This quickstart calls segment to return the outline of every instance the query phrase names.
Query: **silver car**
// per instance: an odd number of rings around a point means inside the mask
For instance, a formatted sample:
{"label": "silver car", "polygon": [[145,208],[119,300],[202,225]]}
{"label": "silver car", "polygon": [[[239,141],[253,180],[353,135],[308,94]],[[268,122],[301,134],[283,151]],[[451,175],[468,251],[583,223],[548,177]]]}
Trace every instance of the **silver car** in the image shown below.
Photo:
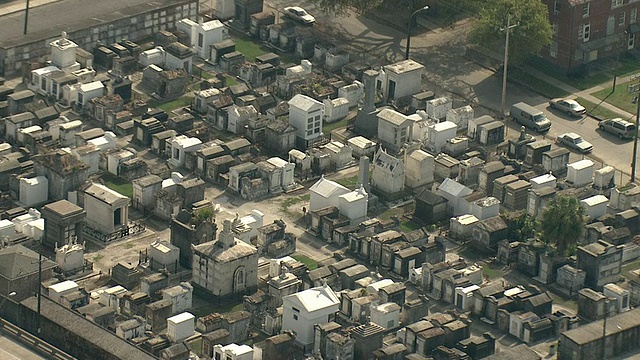
{"label": "silver car", "polygon": [[571,99],[557,98],[559,99],[552,99],[549,103],[550,107],[566,113],[571,116],[581,117],[586,113],[586,109],[575,100]]}
{"label": "silver car", "polygon": [[558,143],[563,144],[570,148],[574,149],[582,153],[587,153],[591,152],[593,148],[592,144],[583,139],[580,135],[570,132],[572,133],[566,133],[558,136],[557,141]]}

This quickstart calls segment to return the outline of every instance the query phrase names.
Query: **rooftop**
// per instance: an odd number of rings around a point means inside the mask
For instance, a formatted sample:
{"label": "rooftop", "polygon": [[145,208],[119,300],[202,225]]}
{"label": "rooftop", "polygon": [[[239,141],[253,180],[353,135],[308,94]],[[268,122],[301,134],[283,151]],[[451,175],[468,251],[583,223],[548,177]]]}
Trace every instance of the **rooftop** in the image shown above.
{"label": "rooftop", "polygon": [[308,312],[312,312],[328,308],[339,305],[340,301],[338,297],[330,287],[325,285],[308,289],[294,294],[283,297],[283,300],[293,301],[295,303],[299,303]]}
{"label": "rooftop", "polygon": [[66,200],[60,200],[55,202],[47,204],[43,208],[62,216],[74,215],[74,214],[82,212],[83,210],[82,208]]}
{"label": "rooftop", "polygon": [[106,203],[110,205],[113,205],[119,202],[125,201],[129,201],[129,198],[101,184],[92,183],[92,184],[85,188],[84,192],[89,195]]}
{"label": "rooftop", "polygon": [[[39,254],[21,245],[14,245],[0,249],[0,276],[1,276],[10,280],[15,280],[38,272]],[[55,268],[57,264],[43,257],[42,268],[44,270]]]}

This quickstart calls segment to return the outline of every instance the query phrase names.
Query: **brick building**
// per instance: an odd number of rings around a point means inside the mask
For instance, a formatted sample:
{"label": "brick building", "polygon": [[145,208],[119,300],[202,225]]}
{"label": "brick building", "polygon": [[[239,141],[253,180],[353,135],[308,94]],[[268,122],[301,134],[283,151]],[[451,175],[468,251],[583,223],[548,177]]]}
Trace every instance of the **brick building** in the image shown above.
{"label": "brick building", "polygon": [[541,54],[546,60],[570,73],[585,73],[600,60],[607,58],[616,57],[619,53],[634,50],[638,47],[636,37],[640,30],[640,26],[637,22],[637,15],[640,4],[633,0],[542,0],[549,8],[549,18],[554,30],[551,46],[543,49]]}

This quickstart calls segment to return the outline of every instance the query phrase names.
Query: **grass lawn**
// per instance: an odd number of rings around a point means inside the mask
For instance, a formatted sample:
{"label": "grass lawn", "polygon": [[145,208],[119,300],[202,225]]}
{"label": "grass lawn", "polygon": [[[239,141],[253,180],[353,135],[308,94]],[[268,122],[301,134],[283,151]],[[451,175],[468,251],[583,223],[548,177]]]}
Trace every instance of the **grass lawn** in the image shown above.
{"label": "grass lawn", "polygon": [[490,280],[498,278],[504,276],[504,271],[500,269],[496,269],[492,268],[488,265],[484,265],[483,268],[483,274],[486,278]]}
{"label": "grass lawn", "polygon": [[347,177],[335,180],[337,183],[350,189],[354,189],[358,182],[358,177],[356,174],[355,176]]}
{"label": "grass lawn", "polygon": [[333,130],[338,128],[345,127],[348,125],[348,120],[346,117],[345,119],[332,123],[327,124],[323,124],[323,132],[326,134],[330,133]]}
{"label": "grass lawn", "polygon": [[629,273],[633,270],[640,268],[640,260],[637,260],[626,264],[622,266],[621,270],[621,274],[626,277],[629,278],[633,277],[631,273]]}
{"label": "grass lawn", "polygon": [[190,312],[196,317],[200,317],[208,315],[215,312],[223,314],[230,313],[243,310],[243,307],[242,303],[237,303],[231,302],[233,303],[226,303],[219,306],[212,304],[207,304],[203,305],[193,308]]}
{"label": "grass lawn", "polygon": [[169,112],[173,110],[191,105],[193,101],[194,97],[191,95],[186,95],[172,101],[166,102],[162,102],[158,100],[154,99],[148,100],[149,107],[162,109],[166,112]]}
{"label": "grass lawn", "polygon": [[225,75],[226,81],[225,85],[228,86],[232,86],[237,84],[238,82],[235,77],[227,75]]}
{"label": "grass lawn", "polygon": [[611,93],[612,87],[609,87],[594,93],[592,95],[630,113],[635,114],[636,112],[636,106],[633,102],[635,95],[628,92],[628,85],[631,85],[631,82],[626,82],[628,83],[617,84],[615,92]]}
{"label": "grass lawn", "polygon": [[202,356],[202,341],[203,341],[202,337],[198,337],[197,339],[190,341],[187,342],[189,346],[190,349],[199,356]]}
{"label": "grass lawn", "polygon": [[419,224],[411,220],[407,221],[402,221],[400,225],[400,227],[402,231],[407,233],[412,231],[420,229],[422,226]]}
{"label": "grass lawn", "polygon": [[574,300],[569,300],[562,298],[564,297],[557,296],[553,298],[553,303],[557,305],[559,305],[574,311],[577,311],[577,302]]}
{"label": "grass lawn", "polygon": [[468,260],[474,261],[478,261],[482,259],[484,255],[476,250],[476,249],[470,246],[465,246],[463,250],[458,251],[458,255]]}
{"label": "grass lawn", "polygon": [[307,265],[309,269],[310,270],[314,270],[318,268],[318,265],[316,261],[304,255],[292,255],[293,258]]}
{"label": "grass lawn", "polygon": [[564,97],[570,95],[565,91],[534,76],[529,73],[518,68],[510,68],[507,75],[509,79],[518,81],[522,83],[551,98]]}
{"label": "grass lawn", "polygon": [[255,62],[255,58],[266,53],[271,52],[271,50],[264,46],[260,44],[256,43],[247,37],[242,36],[240,37],[233,37],[233,41],[235,42],[235,50],[240,52],[245,55],[246,60],[249,62]]}
{"label": "grass lawn", "polygon": [[104,182],[105,186],[125,196],[132,198],[132,183],[125,180],[112,174],[104,172],[101,177]]}
{"label": "grass lawn", "polygon": [[537,58],[529,62],[529,64],[541,71],[565,83],[581,90],[584,90],[601,84],[605,82],[613,80],[613,73],[618,74],[618,78],[629,75],[639,71],[640,67],[637,60],[633,56],[626,54],[620,55],[619,64],[611,66],[610,71],[600,73],[587,77],[568,76],[564,73],[543,60]]}
{"label": "grass lawn", "polygon": [[606,119],[618,117],[623,118],[625,117],[602,106],[596,106],[599,105],[580,97],[575,99],[586,108],[588,114],[592,116],[597,117],[601,119]]}
{"label": "grass lawn", "polygon": [[400,217],[404,215],[404,208],[402,207],[398,207],[389,209],[376,216],[378,219],[383,220],[387,220],[391,219],[392,216],[395,216]]}

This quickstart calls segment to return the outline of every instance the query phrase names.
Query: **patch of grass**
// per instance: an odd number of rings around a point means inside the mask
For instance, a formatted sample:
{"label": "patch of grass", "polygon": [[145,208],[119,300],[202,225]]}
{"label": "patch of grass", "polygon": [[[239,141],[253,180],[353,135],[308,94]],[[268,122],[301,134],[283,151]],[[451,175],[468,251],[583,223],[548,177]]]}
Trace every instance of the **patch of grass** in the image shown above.
{"label": "patch of grass", "polygon": [[470,246],[465,246],[465,248],[464,249],[457,252],[458,255],[468,260],[474,261],[478,261],[482,259],[483,258],[483,254],[479,253],[477,250]]}
{"label": "patch of grass", "polygon": [[296,210],[292,210],[289,208],[302,202],[310,201],[310,195],[308,194],[306,195],[298,196],[285,199],[281,202],[280,206],[280,210],[286,214],[293,217],[298,216],[302,216],[302,209]]}
{"label": "patch of grass", "polygon": [[350,189],[354,189],[358,182],[358,177],[356,174],[355,176],[347,177],[335,180],[337,183]]}
{"label": "patch of grass", "polygon": [[148,101],[148,106],[154,108],[158,108],[165,111],[165,112],[169,112],[176,109],[189,106],[192,104],[194,97],[191,95],[186,95],[177,99],[167,102],[163,102],[156,99],[152,99]]}
{"label": "patch of grass", "polygon": [[190,311],[196,318],[208,315],[215,312],[223,314],[230,313],[238,311],[243,310],[243,306],[242,303],[237,303],[233,302],[231,303],[227,303],[219,305],[209,304],[202,305],[194,308]]}
{"label": "patch of grass", "polygon": [[96,262],[101,260],[104,256],[102,255],[96,255],[93,257],[93,261]]}
{"label": "patch of grass", "polygon": [[602,119],[616,118],[617,117],[624,118],[624,116],[608,109],[604,107],[598,105],[583,98],[578,97],[576,100],[587,109],[587,113],[592,116]]}
{"label": "patch of grass", "polygon": [[294,197],[289,198],[282,201],[281,206],[284,209],[288,208],[298,203],[311,200],[310,199],[310,194],[306,194],[308,195],[305,195]]}
{"label": "patch of grass", "polygon": [[405,221],[401,222],[400,227],[400,228],[402,231],[407,233],[412,231],[420,229],[422,226],[419,224],[411,220],[407,221]]}
{"label": "patch of grass", "polygon": [[632,85],[631,81],[626,83],[618,84],[617,85],[614,92],[612,94],[612,87],[608,87],[602,90],[596,92],[592,94],[592,95],[613,105],[618,108],[626,111],[630,113],[635,114],[637,109],[636,108],[637,105],[633,103],[635,95],[628,92],[628,85]]}
{"label": "patch of grass", "polygon": [[306,264],[309,269],[310,270],[314,270],[318,268],[318,265],[316,261],[304,255],[297,254],[299,255],[292,255],[293,258],[305,264]]}
{"label": "patch of grass", "polygon": [[226,80],[225,84],[227,87],[235,85],[238,83],[235,77],[227,75],[225,75]]}
{"label": "patch of grass", "polygon": [[402,207],[395,207],[397,208],[392,208],[385,211],[377,216],[376,217],[381,220],[387,220],[391,219],[392,216],[400,217],[405,214],[404,213],[404,208]]}
{"label": "patch of grass", "polygon": [[125,249],[130,249],[134,247],[136,245],[130,242],[128,244],[127,242],[124,246]]}
{"label": "patch of grass", "polygon": [[202,337],[198,337],[198,338],[192,341],[189,341],[188,344],[190,349],[199,356],[202,356],[202,341],[203,343]]}
{"label": "patch of grass", "polygon": [[255,58],[271,51],[266,47],[253,41],[247,37],[241,36],[239,37],[234,37],[233,40],[235,44],[235,50],[240,52],[244,55],[246,60],[250,62],[255,62]]}
{"label": "patch of grass", "polygon": [[125,180],[110,173],[105,172],[100,178],[104,181],[104,185],[110,189],[130,198],[132,198],[132,183]]}
{"label": "patch of grass", "polygon": [[640,268],[640,260],[637,260],[626,264],[622,266],[621,270],[621,274],[627,278],[632,278],[633,276],[631,273],[631,271],[635,270],[639,268]]}
{"label": "patch of grass", "polygon": [[550,98],[564,97],[569,95],[566,91],[544,81],[521,69],[517,68],[508,69],[508,78],[519,82],[528,86],[542,94],[546,95]]}
{"label": "patch of grass", "polygon": [[494,269],[487,265],[483,265],[483,274],[487,279],[492,280],[504,276],[504,271],[500,269]]}
{"label": "patch of grass", "polygon": [[559,296],[554,298],[553,299],[553,303],[564,307],[577,312],[577,307],[578,309],[577,303],[575,300],[567,299]]}
{"label": "patch of grass", "polygon": [[344,119],[336,122],[325,124],[323,124],[323,132],[327,134],[334,130],[338,128],[346,127],[348,124],[348,117]]}
{"label": "patch of grass", "polygon": [[622,54],[619,59],[619,63],[611,66],[607,71],[595,74],[591,76],[569,76],[564,72],[544,59],[540,58],[533,58],[527,63],[542,72],[578,89],[585,90],[609,81],[612,81],[614,73],[621,77],[635,73],[640,70],[640,65],[637,60],[629,54]]}

